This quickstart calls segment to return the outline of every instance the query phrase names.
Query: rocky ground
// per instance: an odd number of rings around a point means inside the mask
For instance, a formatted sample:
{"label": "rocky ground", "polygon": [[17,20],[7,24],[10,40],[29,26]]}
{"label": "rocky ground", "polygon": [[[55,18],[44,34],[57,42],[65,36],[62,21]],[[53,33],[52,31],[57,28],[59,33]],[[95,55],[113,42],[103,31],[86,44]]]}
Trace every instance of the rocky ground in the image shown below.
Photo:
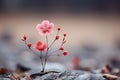
{"label": "rocky ground", "polygon": [[8,74],[0,75],[0,80],[120,80],[120,78],[116,76],[108,74],[102,74],[98,72],[89,72],[77,70],[71,70],[73,71],[68,71],[57,73],[59,72],[51,72],[43,74],[37,73],[39,74],[35,73],[37,74],[31,74],[30,76],[26,75],[27,76],[18,77],[17,74],[13,74],[7,75]]}

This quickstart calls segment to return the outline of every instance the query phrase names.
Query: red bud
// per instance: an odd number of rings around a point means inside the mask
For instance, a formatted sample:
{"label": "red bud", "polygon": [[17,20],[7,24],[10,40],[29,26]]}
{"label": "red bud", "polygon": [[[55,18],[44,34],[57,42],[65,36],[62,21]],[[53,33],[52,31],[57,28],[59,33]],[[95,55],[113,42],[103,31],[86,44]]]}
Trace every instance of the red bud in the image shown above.
{"label": "red bud", "polygon": [[58,40],[59,38],[59,36],[55,36],[57,37],[54,39]]}
{"label": "red bud", "polygon": [[26,41],[27,38],[25,34],[22,39],[22,41]]}
{"label": "red bud", "polygon": [[67,35],[68,34],[64,33],[63,36],[66,37]]}
{"label": "red bud", "polygon": [[30,48],[32,45],[33,44],[29,43],[26,45]]}
{"label": "red bud", "polygon": [[64,56],[68,55],[68,53],[69,52],[65,51],[63,53]]}
{"label": "red bud", "polygon": [[58,49],[60,50],[64,50],[64,48],[62,47],[60,48]]}
{"label": "red bud", "polygon": [[59,31],[62,29],[60,27],[56,29]]}

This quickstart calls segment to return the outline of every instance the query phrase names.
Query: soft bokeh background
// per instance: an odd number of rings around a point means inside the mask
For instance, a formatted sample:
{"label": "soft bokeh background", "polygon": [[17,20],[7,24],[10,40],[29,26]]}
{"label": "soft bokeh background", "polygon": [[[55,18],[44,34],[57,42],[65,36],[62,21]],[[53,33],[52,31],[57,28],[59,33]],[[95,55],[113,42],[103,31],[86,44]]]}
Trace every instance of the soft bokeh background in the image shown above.
{"label": "soft bokeh background", "polygon": [[[48,61],[53,63],[57,62],[62,66],[72,69],[77,65],[82,66],[94,68],[100,67],[111,62],[109,61],[114,58],[118,61],[120,61],[120,60],[118,60],[120,56],[119,49],[120,51],[120,0],[58,0],[6,0],[0,0],[0,66],[3,67],[14,68],[17,63],[23,64],[24,65],[28,67],[39,65],[39,61],[34,55],[32,55],[21,40],[23,33],[27,35],[29,39],[28,40],[34,44],[36,41],[41,39],[42,41],[46,38],[41,38],[41,37],[38,33],[35,28],[37,24],[42,22],[42,20],[49,20],[49,21],[54,23],[56,28],[60,26],[62,29],[61,36],[63,31],[67,33],[67,42],[65,46],[66,48],[69,52],[69,56],[56,58],[55,57],[50,59],[51,60]],[[57,44],[57,41],[53,48],[52,47],[53,51],[57,47],[59,46],[59,41]],[[49,38],[51,42],[55,34],[52,34],[54,35],[49,37]],[[35,60],[38,61],[38,63],[35,63]]]}

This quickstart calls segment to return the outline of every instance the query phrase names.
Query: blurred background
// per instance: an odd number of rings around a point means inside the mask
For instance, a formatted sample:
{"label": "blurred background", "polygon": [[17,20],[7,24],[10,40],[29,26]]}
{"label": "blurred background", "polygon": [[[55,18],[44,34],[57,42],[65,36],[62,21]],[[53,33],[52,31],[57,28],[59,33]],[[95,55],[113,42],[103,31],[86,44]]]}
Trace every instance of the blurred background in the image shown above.
{"label": "blurred background", "polygon": [[[116,67],[120,67],[119,63],[120,61],[119,59],[120,55],[120,0],[0,0],[0,67],[6,67],[10,69],[14,68],[17,63],[21,64],[25,66],[33,68],[37,68],[36,66],[40,65],[39,59],[35,56],[29,51],[21,40],[22,37],[25,33],[27,36],[29,41],[34,44],[36,41],[40,40],[44,41],[45,38],[40,36],[35,28],[37,24],[42,22],[42,20],[49,20],[49,21],[54,23],[55,24],[55,28],[59,27],[63,28],[60,34],[61,36],[63,32],[67,32],[67,42],[65,45],[65,49],[69,51],[69,55],[65,57],[59,57],[59,59],[55,57],[49,59],[49,63],[53,63],[58,64],[63,67],[61,68],[64,69],[67,65],[67,69],[77,69],[81,67],[97,68],[101,67],[106,64],[116,65]],[[56,49],[59,45],[59,41],[53,46],[52,50]],[[52,40],[55,35],[54,33],[53,35],[49,36],[49,42],[52,41]]]}

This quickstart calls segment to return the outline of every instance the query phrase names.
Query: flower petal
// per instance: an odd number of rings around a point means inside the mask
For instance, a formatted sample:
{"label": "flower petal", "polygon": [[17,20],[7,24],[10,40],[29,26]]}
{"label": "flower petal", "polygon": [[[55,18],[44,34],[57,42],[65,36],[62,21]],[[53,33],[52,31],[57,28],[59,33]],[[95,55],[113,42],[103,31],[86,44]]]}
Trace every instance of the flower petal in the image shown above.
{"label": "flower petal", "polygon": [[43,43],[40,41],[38,41],[34,46],[34,48],[38,51],[46,51],[47,45]]}
{"label": "flower petal", "polygon": [[41,40],[40,42],[39,40],[36,45],[39,46],[43,45],[42,44]]}
{"label": "flower petal", "polygon": [[37,24],[36,29],[39,31],[41,31],[42,25],[41,24]]}
{"label": "flower petal", "polygon": [[48,27],[48,29],[53,29],[54,28],[54,24],[52,23],[50,23]]}
{"label": "flower petal", "polygon": [[36,28],[38,31],[40,35],[48,35],[53,33],[54,24],[49,22],[48,20],[44,20],[43,22],[42,20],[42,23],[37,25]]}
{"label": "flower petal", "polygon": [[44,27],[48,27],[49,25],[49,21],[48,20],[44,20],[43,22],[42,20],[42,25],[44,25]]}

